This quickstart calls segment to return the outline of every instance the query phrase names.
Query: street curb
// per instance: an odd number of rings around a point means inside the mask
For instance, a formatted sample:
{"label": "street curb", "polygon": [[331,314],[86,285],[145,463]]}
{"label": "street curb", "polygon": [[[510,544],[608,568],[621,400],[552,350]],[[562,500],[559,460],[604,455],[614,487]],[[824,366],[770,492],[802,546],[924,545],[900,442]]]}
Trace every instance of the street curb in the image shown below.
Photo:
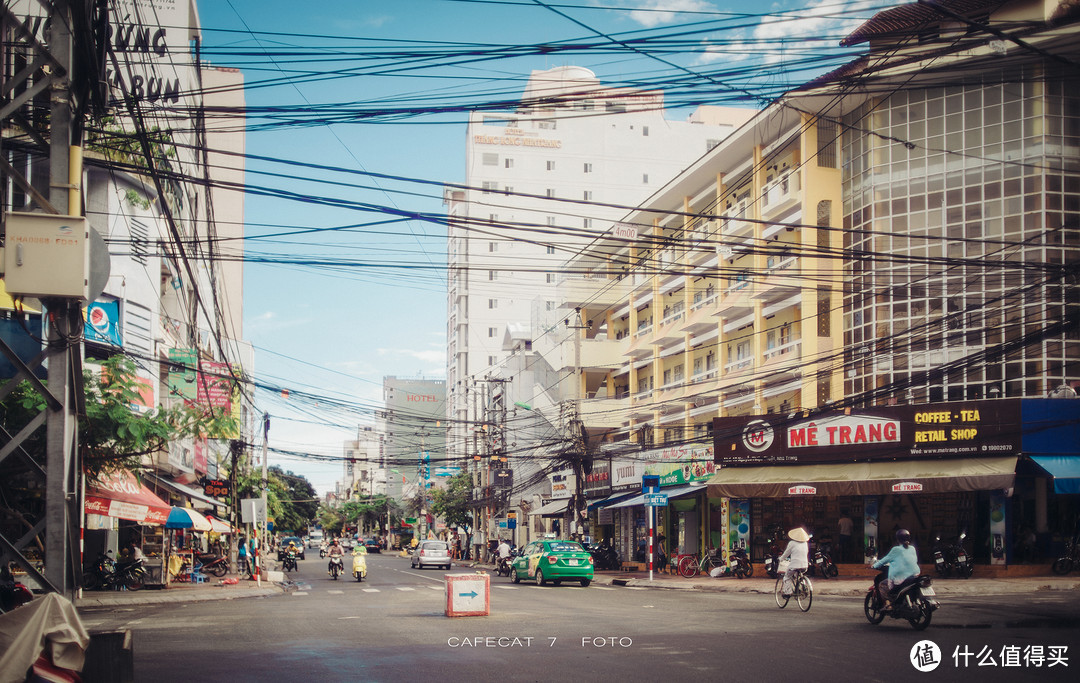
{"label": "street curb", "polygon": [[165,604],[187,602],[198,602],[218,600],[230,600],[278,595],[296,589],[295,583],[291,587],[286,585],[270,585],[259,588],[237,588],[225,586],[214,586],[206,589],[160,590],[139,591],[136,596],[130,592],[113,595],[105,594],[79,598],[74,601],[76,608],[97,607],[115,607],[133,605]]}

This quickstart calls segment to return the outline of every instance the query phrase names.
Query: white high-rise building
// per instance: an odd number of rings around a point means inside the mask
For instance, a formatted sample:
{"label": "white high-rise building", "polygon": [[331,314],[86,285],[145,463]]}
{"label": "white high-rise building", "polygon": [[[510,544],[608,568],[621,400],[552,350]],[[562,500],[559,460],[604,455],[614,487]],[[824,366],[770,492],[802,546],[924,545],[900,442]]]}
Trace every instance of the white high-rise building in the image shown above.
{"label": "white high-rise building", "polygon": [[590,70],[578,67],[561,67],[532,73],[518,109],[471,114],[466,147],[466,187],[447,187],[444,198],[448,206],[448,304],[447,415],[450,425],[447,453],[451,458],[474,455],[480,441],[467,426],[476,419],[484,379],[507,354],[502,345],[508,324],[529,325],[534,307],[541,313],[558,309],[556,290],[563,264],[598,236],[611,231],[612,222],[630,211],[752,116],[753,110],[702,106],[682,122],[665,119],[663,92],[604,87]]}

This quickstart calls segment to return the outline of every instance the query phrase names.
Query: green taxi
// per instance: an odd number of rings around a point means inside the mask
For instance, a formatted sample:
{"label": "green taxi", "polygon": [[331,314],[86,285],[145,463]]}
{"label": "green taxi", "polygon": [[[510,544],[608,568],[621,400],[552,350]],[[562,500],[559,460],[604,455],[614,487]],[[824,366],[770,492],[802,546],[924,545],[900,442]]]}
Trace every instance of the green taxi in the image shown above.
{"label": "green taxi", "polygon": [[546,585],[549,581],[558,586],[563,580],[577,581],[583,586],[588,586],[594,577],[593,557],[577,542],[564,540],[547,539],[534,541],[525,546],[521,554],[512,561],[511,578],[515,584],[524,579],[532,579],[539,585]]}

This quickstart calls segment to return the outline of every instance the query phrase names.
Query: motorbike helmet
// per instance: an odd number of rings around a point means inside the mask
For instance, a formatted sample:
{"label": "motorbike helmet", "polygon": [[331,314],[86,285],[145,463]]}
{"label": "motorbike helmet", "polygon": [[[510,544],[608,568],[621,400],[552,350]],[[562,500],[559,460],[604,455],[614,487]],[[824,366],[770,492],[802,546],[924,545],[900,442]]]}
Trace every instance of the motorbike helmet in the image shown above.
{"label": "motorbike helmet", "polygon": [[911,535],[909,531],[905,529],[901,529],[896,532],[896,538],[899,543],[908,544],[911,540]]}

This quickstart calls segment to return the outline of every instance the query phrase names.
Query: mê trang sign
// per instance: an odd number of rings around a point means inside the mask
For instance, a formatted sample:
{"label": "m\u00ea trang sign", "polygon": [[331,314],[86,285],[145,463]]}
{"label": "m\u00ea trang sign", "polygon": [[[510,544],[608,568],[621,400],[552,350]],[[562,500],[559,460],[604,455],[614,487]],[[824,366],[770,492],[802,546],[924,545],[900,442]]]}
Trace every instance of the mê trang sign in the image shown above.
{"label": "m\u00ea trang sign", "polygon": [[789,487],[788,492],[789,495],[816,495],[817,491],[816,487],[808,485],[797,485]]}
{"label": "m\u00ea trang sign", "polygon": [[900,493],[923,492],[923,484],[916,482],[899,482],[891,485],[891,491],[894,493]]}

